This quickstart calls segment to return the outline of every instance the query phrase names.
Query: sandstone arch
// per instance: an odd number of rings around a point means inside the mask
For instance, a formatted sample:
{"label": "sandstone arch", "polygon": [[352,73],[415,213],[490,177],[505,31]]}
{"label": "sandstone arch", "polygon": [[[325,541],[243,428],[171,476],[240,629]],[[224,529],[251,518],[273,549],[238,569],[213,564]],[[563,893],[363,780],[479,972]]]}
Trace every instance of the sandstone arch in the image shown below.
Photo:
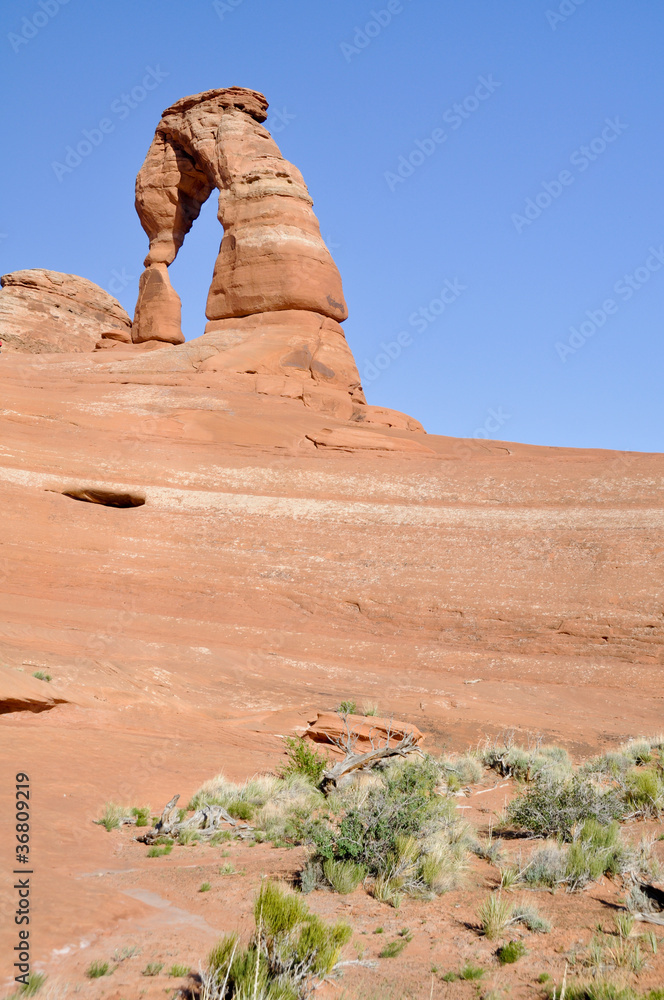
{"label": "sandstone arch", "polygon": [[268,104],[262,94],[242,88],[235,87],[208,91],[181,99],[164,111],[136,183],[136,209],[151,243],[140,284],[132,335],[134,342],[158,340],[173,344],[182,343],[179,299],[169,280],[167,269],[176,256],[203,203],[215,189],[219,191],[218,216],[224,231],[208,297],[206,332],[218,330],[225,320],[293,310],[315,314],[318,321],[331,320],[335,326],[347,316],[340,275],[320,232],[310,196],[300,171],[284,158],[264,125]]}

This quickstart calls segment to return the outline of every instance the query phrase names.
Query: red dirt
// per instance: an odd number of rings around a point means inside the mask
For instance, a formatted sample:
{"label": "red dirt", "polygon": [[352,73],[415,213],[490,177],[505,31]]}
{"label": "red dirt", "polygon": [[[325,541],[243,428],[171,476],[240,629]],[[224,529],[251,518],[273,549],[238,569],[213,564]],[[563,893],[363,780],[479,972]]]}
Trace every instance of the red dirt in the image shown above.
{"label": "red dirt", "polygon": [[[42,712],[9,712],[0,719],[4,772],[0,801],[7,816],[16,772],[27,771],[31,778],[34,966],[89,997],[159,996],[180,981],[139,975],[149,960],[196,965],[221,932],[244,926],[261,873],[291,879],[301,852],[233,844],[230,859],[245,875],[217,876],[222,848],[178,848],[167,858],[149,859],[128,828],[108,834],[92,822],[108,800],[161,807],[176,790],[185,798],[219,770],[236,779],[274,768],[282,752],[281,735],[304,730],[308,718],[348,697],[414,723],[427,735],[426,749],[463,749],[507,728],[565,745],[576,758],[662,727],[663,456],[544,448],[497,442],[464,442],[386,427],[361,429],[374,442],[416,442],[430,451],[355,450],[346,422],[306,409],[300,400],[257,395],[226,375],[118,371],[118,362],[62,355],[38,358],[2,355],[0,483],[3,517],[0,581],[2,664],[28,675],[39,669],[53,676],[47,694],[65,702]],[[509,985],[513,997],[538,997],[535,976],[544,970],[559,978],[572,949],[588,942],[599,919],[609,928],[618,889],[604,882],[577,896],[537,894],[537,903],[555,924],[550,936],[524,935],[530,955],[502,971],[473,926],[477,904],[495,882],[495,869],[477,860],[465,888],[430,903],[405,902],[397,913],[359,891],[347,898],[317,891],[307,901],[322,915],[347,915],[368,957],[406,925],[415,936],[399,958],[381,960],[377,970],[349,969],[341,987],[326,987],[320,996],[361,996],[472,997],[475,983],[430,981],[432,963],[443,973],[470,959],[491,969],[481,987]],[[87,487],[144,496],[145,505],[123,509],[73,500],[62,493]],[[131,945],[141,949],[108,977],[89,981],[83,974],[90,961]],[[650,958],[642,986],[664,982],[661,960]],[[508,789],[479,798],[481,809],[499,810]],[[15,931],[4,921],[1,954],[10,954]],[[314,446],[337,430],[342,450]],[[9,881],[2,892],[12,913],[16,898]],[[7,872],[12,849],[10,829],[3,855]],[[2,971],[8,996],[12,989],[9,964]],[[209,894],[196,891],[206,879],[214,884]],[[491,812],[471,815],[486,826]]]}

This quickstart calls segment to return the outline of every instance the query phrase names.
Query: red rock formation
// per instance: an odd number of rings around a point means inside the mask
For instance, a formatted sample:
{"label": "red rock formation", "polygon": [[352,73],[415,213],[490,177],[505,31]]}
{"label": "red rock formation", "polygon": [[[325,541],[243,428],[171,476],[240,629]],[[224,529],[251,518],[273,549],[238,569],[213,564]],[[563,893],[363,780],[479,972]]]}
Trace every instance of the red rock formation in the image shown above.
{"label": "red rock formation", "polygon": [[12,272],[0,277],[0,339],[9,349],[27,353],[93,352],[96,343],[102,336],[125,341],[131,341],[131,320],[117,300],[93,282],[78,276],[41,269],[31,269]]}
{"label": "red rock formation", "polygon": [[[208,297],[206,332],[224,335],[224,346],[215,369],[292,374],[288,368],[300,368],[316,379],[315,371],[357,394],[360,379],[338,322],[348,317],[339,273],[322,238],[306,185],[299,171],[284,159],[263,123],[268,105],[262,94],[240,88],[210,91],[180,100],[164,111],[136,185],[136,208],[151,242],[134,320],[134,341],[159,340],[180,343],[179,302],[166,277],[166,267],[173,261],[200,208],[214,188],[219,190],[219,219],[225,230]],[[247,317],[238,338],[237,318]],[[335,360],[334,368],[325,361],[326,355]]]}

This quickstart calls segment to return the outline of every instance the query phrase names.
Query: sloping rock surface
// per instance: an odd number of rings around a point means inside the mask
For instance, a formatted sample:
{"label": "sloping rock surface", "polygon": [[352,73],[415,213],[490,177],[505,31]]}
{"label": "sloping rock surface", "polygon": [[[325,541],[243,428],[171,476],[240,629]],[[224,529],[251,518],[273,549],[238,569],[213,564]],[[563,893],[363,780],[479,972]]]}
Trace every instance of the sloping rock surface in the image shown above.
{"label": "sloping rock surface", "polygon": [[131,340],[131,320],[118,301],[96,284],[82,277],[38,268],[12,272],[0,277],[0,341],[11,350],[34,354],[45,353],[92,352],[98,340],[107,332],[126,341]]}

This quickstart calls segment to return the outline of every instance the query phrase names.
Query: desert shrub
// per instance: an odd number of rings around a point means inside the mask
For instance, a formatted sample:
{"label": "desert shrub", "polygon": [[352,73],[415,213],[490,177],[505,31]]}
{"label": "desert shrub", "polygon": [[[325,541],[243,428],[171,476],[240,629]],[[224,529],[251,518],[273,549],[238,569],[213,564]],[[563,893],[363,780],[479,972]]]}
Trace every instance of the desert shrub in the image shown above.
{"label": "desert shrub", "polygon": [[512,922],[522,924],[530,931],[534,933],[549,933],[551,930],[551,923],[545,918],[541,916],[536,908],[532,906],[516,905],[512,914]]}
{"label": "desert shrub", "polygon": [[[51,675],[42,671],[38,670],[38,671],[33,672],[32,676],[40,680],[47,682],[51,682],[52,678]],[[26,995],[25,991],[23,991],[23,995]]]}
{"label": "desert shrub", "polygon": [[579,768],[580,774],[595,774],[613,778],[617,778],[626,773],[633,764],[633,759],[621,752],[617,751],[612,751],[591,759]]}
{"label": "desert shrub", "polygon": [[477,910],[481,929],[487,939],[492,940],[499,936],[512,921],[514,905],[501,897],[500,893],[489,895]]}
{"label": "desert shrub", "polygon": [[379,958],[390,958],[399,956],[412,938],[412,936],[408,934],[403,934],[401,937],[394,940],[386,945],[379,953]]}
{"label": "desert shrub", "polygon": [[35,995],[40,991],[46,980],[46,975],[41,973],[32,972],[27,976],[27,981],[21,984],[18,995],[22,998],[31,997]]}
{"label": "desert shrub", "polygon": [[182,978],[189,975],[189,966],[177,963],[172,965],[168,971],[167,976],[174,978]]}
{"label": "desert shrub", "polygon": [[201,893],[202,893],[210,891],[212,887],[210,882],[205,882],[200,885],[198,890],[200,894]]}
{"label": "desert shrub", "polygon": [[290,775],[300,775],[309,779],[314,785],[318,785],[329,762],[328,757],[317,751],[310,742],[301,737],[285,737],[284,741],[286,748],[287,761],[281,771],[281,776],[286,777]]}
{"label": "desert shrub", "polygon": [[234,818],[243,821],[251,821],[254,814],[255,806],[251,802],[241,799],[230,801],[227,807],[228,813]]}
{"label": "desert shrub", "polygon": [[372,888],[372,894],[379,902],[383,902],[398,909],[403,898],[403,894],[401,890],[403,883],[398,879],[390,877],[386,875],[381,875],[376,878]]}
{"label": "desert shrub", "polygon": [[575,840],[566,849],[565,880],[570,889],[579,889],[591,882],[596,881],[604,874],[618,874],[626,868],[627,853],[621,842],[619,825],[615,821],[606,827],[591,819],[583,824]]}
{"label": "desert shrub", "polygon": [[336,709],[336,712],[343,716],[346,715],[355,714],[357,710],[357,703],[353,700],[342,700]]}
{"label": "desert shrub", "polygon": [[628,806],[636,812],[644,816],[657,816],[664,805],[664,782],[660,774],[653,768],[634,768],[625,775],[625,796]]}
{"label": "desert shrub", "polygon": [[87,967],[85,974],[87,977],[92,979],[96,978],[100,978],[109,974],[111,970],[108,962],[104,961],[95,960]]}
{"label": "desert shrub", "polygon": [[393,762],[370,780],[359,783],[330,797],[330,807],[342,816],[340,821],[316,819],[306,827],[306,838],[315,846],[317,859],[354,862],[375,880],[373,893],[376,898],[397,905],[402,894],[429,895],[444,891],[456,884],[465,864],[466,842],[458,833],[455,804],[438,793],[441,771],[432,759]]}
{"label": "desert shrub", "polygon": [[507,811],[508,819],[516,826],[537,836],[546,837],[556,835],[566,841],[571,841],[573,828],[588,819],[594,819],[600,824],[606,824],[624,815],[624,805],[618,792],[615,788],[602,789],[595,786],[592,782],[580,775],[576,774],[570,778],[556,779],[540,778],[509,804]]}
{"label": "desert shrub", "polygon": [[169,855],[171,853],[173,846],[173,841],[168,841],[168,842],[151,846],[148,851],[146,856],[149,858],[155,858]]}
{"label": "desert shrub", "polygon": [[533,886],[541,886],[552,888],[564,882],[565,874],[565,850],[556,844],[551,844],[534,853],[528,865],[523,872],[523,881],[527,884]]}
{"label": "desert shrub", "polygon": [[131,810],[116,803],[110,802],[105,805],[103,816],[94,821],[97,825],[102,825],[108,832],[119,827],[121,818],[129,815]]}
{"label": "desert shrub", "polygon": [[527,749],[513,744],[509,738],[500,743],[486,745],[479,753],[480,759],[484,766],[497,771],[503,777],[513,777],[520,781],[528,782],[546,776],[553,778],[562,778],[571,773],[572,767],[567,751],[561,747],[545,745]]}
{"label": "desert shrub", "polygon": [[201,840],[200,834],[196,830],[190,829],[186,829],[179,832],[177,836],[178,844],[181,846],[190,846],[197,843]]}
{"label": "desert shrub", "polygon": [[329,974],[338,960],[341,950],[351,937],[351,928],[343,923],[328,925],[311,913],[299,897],[284,892],[274,883],[265,881],[253,907],[256,929],[247,948],[241,948],[237,935],[228,935],[209,953],[207,970],[203,975],[204,995],[211,1000],[225,1000],[255,997],[265,1000],[295,1000],[308,996],[315,982]]}
{"label": "desert shrub", "polygon": [[511,941],[499,947],[496,953],[498,960],[501,965],[509,964],[513,964],[526,954],[526,949],[524,943],[518,940],[511,940]]}
{"label": "desert shrub", "polygon": [[482,764],[478,758],[470,754],[466,754],[459,757],[441,760],[440,765],[447,774],[447,784],[451,791],[457,790],[464,786],[474,784],[482,779]]}
{"label": "desert shrub", "polygon": [[374,717],[378,715],[378,705],[374,703],[365,703],[362,708],[362,714],[367,717]]}
{"label": "desert shrub", "polygon": [[634,926],[634,917],[629,912],[621,912],[614,915],[614,922],[616,931],[621,938],[628,938]]}
{"label": "desert shrub", "polygon": [[309,861],[299,873],[299,883],[300,889],[303,894],[307,894],[313,891],[325,882],[322,863],[314,861]]}
{"label": "desert shrub", "polygon": [[503,843],[501,839],[494,839],[491,837],[484,840],[478,840],[472,837],[469,843],[469,850],[481,859],[486,860],[497,866],[501,860]]}
{"label": "desert shrub", "polygon": [[224,775],[220,773],[202,785],[194,795],[187,808],[193,810],[200,808],[205,805],[218,805],[228,810],[229,804],[241,801],[247,802],[257,808],[262,807],[278,789],[280,784],[279,779],[270,775],[258,775],[242,783],[235,783],[228,780]]}
{"label": "desert shrub", "polygon": [[153,977],[158,975],[162,971],[163,967],[163,963],[157,962],[151,962],[143,969],[141,974],[146,977]]}
{"label": "desert shrub", "polygon": [[131,809],[130,814],[136,818],[136,827],[144,827],[149,825],[150,817],[150,809],[148,805],[144,807],[135,807]]}
{"label": "desert shrub", "polygon": [[366,876],[366,868],[351,861],[339,861],[332,859],[326,859],[323,865],[324,875],[335,891],[341,894],[347,894],[353,892],[360,884]]}
{"label": "desert shrub", "polygon": [[645,855],[625,845],[621,838],[619,824],[615,821],[605,826],[590,818],[573,830],[573,842],[568,845],[550,845],[535,853],[523,873],[524,881],[529,885],[552,887],[565,884],[570,891],[577,890],[605,875],[622,875],[629,872],[635,873],[643,869],[646,862]]}
{"label": "desert shrub", "polygon": [[476,966],[471,962],[467,962],[461,969],[458,974],[457,978],[466,981],[479,981],[485,976],[485,970],[480,966]]}
{"label": "desert shrub", "polygon": [[[632,988],[627,986],[621,986],[604,978],[598,978],[586,983],[582,982],[567,983],[564,995],[565,1000],[639,1000],[638,996]],[[560,997],[560,989],[553,988],[552,996]]]}
{"label": "desert shrub", "polygon": [[636,765],[638,765],[650,763],[653,757],[653,742],[644,738],[639,738],[634,740],[629,741],[620,748],[621,752],[630,759]]}

